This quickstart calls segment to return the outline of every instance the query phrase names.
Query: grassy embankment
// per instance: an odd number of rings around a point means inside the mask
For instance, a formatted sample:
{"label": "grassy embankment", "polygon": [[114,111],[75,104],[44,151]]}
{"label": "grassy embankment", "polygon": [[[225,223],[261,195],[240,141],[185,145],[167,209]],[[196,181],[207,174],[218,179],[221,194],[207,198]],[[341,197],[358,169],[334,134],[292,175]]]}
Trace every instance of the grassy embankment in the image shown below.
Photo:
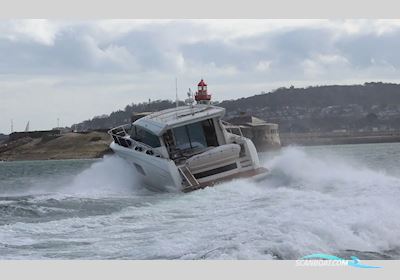
{"label": "grassy embankment", "polygon": [[111,143],[111,139],[108,134],[100,132],[92,132],[88,133],[69,133],[56,137],[31,138],[27,137],[23,138],[0,145],[0,160],[8,161],[19,160],[36,160],[59,159],[80,159],[97,158],[101,157],[105,154],[111,152],[108,145]]}

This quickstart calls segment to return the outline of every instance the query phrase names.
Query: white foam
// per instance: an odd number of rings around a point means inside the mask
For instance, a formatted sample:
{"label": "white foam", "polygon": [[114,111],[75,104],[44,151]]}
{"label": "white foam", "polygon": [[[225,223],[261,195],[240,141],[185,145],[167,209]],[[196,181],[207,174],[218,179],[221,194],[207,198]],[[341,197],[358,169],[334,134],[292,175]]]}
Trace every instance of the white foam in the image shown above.
{"label": "white foam", "polygon": [[106,156],[100,161],[94,163],[90,167],[79,174],[59,190],[63,193],[78,195],[96,196],[118,194],[132,194],[133,191],[139,187],[135,175],[134,170],[122,159],[116,156]]}

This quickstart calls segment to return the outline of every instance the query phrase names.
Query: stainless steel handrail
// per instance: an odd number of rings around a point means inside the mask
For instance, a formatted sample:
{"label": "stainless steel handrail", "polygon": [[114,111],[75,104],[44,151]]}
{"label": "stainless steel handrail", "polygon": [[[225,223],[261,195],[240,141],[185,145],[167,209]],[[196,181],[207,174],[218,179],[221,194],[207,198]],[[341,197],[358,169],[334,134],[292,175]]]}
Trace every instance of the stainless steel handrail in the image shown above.
{"label": "stainless steel handrail", "polygon": [[[129,124],[124,124],[126,125],[121,125],[116,127],[109,130],[108,133],[113,139],[115,143],[119,145],[128,148],[132,148],[136,150],[137,149],[134,148],[139,147],[141,148],[141,152],[151,155],[151,154],[147,153],[149,151],[155,156],[163,158],[162,154],[154,150],[154,148],[142,142],[132,139],[126,131],[126,127],[127,128],[132,126]],[[128,142],[127,141],[131,142],[131,144],[129,145],[124,145]]]}

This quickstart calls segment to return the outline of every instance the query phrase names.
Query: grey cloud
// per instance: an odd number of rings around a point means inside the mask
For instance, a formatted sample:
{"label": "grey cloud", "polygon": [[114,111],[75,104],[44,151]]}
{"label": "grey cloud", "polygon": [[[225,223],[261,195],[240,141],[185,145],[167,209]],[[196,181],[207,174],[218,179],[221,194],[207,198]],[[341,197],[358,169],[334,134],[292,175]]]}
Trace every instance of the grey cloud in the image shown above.
{"label": "grey cloud", "polygon": [[[0,73],[40,73],[45,74],[86,72],[101,73],[132,73],[146,71],[164,72],[169,71],[176,71],[175,58],[180,55],[190,67],[203,66],[211,63],[217,67],[234,67],[240,72],[255,71],[255,66],[261,61],[271,61],[271,67],[286,77],[292,74],[298,75],[305,60],[315,60],[316,55],[339,55],[345,57],[353,67],[359,70],[383,61],[396,67],[400,64],[400,57],[396,51],[400,45],[399,31],[381,35],[372,32],[352,35],[337,35],[333,29],[320,26],[295,28],[288,30],[270,31],[255,35],[229,39],[221,37],[209,39],[209,29],[195,23],[178,21],[162,25],[152,25],[140,30],[133,30],[115,37],[107,36],[103,39],[100,32],[90,25],[81,24],[63,29],[56,34],[53,45],[46,45],[33,41],[12,41],[0,38]],[[278,78],[278,73],[273,73],[274,78]]]}
{"label": "grey cloud", "polygon": [[395,30],[397,31],[379,35],[374,33],[350,36],[343,38],[339,41],[337,43],[338,48],[348,57],[351,64],[358,68],[368,67],[373,66],[374,63],[385,62],[392,65],[397,68],[400,67],[400,56],[398,51],[400,48],[400,30]]}

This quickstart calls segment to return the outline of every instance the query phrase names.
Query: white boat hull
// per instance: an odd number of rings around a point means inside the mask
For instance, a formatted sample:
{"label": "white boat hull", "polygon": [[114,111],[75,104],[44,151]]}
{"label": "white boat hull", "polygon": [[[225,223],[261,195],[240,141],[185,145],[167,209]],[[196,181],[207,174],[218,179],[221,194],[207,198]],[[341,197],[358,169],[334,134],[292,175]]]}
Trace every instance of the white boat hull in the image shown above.
{"label": "white boat hull", "polygon": [[258,166],[258,160],[256,167],[253,162],[251,167],[244,168],[240,167],[240,162],[238,169],[231,170],[202,179],[198,179],[199,185],[191,187],[184,187],[183,183],[183,179],[178,168],[172,160],[156,157],[151,155],[118,145],[113,142],[110,146],[116,154],[128,162],[140,183],[149,189],[155,191],[169,191],[173,190],[180,191],[190,191],[214,185],[220,182],[232,180],[236,178],[247,177],[264,177],[268,170]]}
{"label": "white boat hull", "polygon": [[113,142],[110,146],[116,154],[127,161],[137,176],[139,182],[152,190],[164,191],[174,189],[181,190],[182,186],[182,180],[178,169],[173,161],[148,155],[142,152],[139,152],[129,148],[123,147]]}

